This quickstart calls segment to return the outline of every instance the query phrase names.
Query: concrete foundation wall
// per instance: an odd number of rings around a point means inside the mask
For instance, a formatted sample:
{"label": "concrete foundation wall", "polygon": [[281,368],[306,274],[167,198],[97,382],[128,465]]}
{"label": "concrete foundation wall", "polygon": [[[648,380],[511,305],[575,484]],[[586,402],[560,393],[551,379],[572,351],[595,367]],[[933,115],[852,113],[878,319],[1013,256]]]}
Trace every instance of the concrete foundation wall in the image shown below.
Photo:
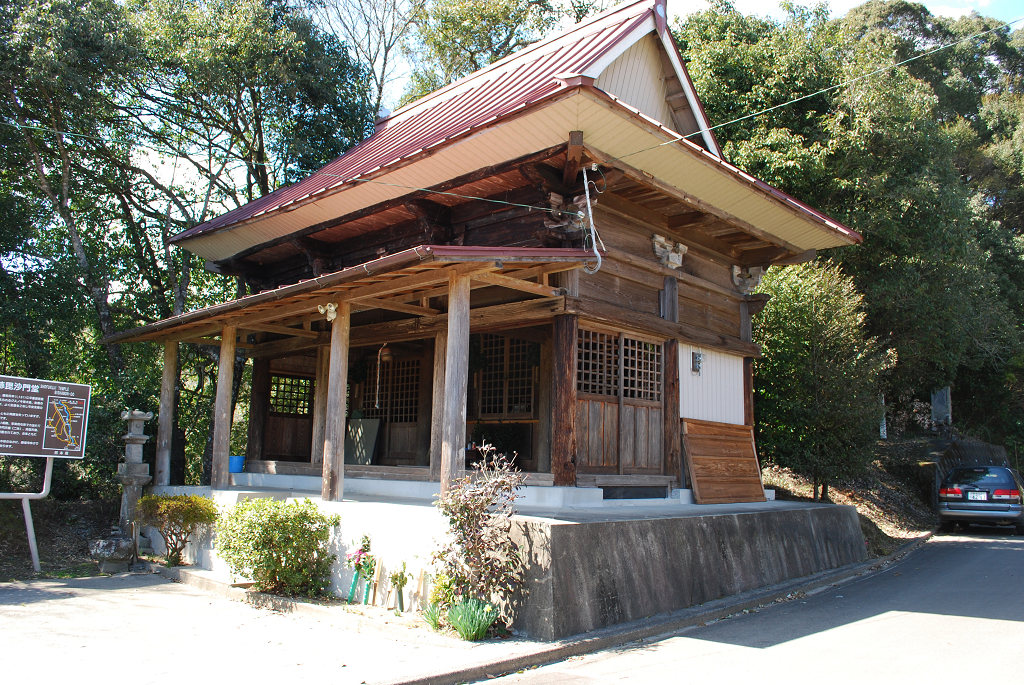
{"label": "concrete foundation wall", "polygon": [[520,517],[516,537],[527,559],[526,583],[515,627],[533,639],[552,640],[683,608],[863,560],[867,556],[856,511],[853,507],[823,506],[778,511],[622,521],[576,523]]}

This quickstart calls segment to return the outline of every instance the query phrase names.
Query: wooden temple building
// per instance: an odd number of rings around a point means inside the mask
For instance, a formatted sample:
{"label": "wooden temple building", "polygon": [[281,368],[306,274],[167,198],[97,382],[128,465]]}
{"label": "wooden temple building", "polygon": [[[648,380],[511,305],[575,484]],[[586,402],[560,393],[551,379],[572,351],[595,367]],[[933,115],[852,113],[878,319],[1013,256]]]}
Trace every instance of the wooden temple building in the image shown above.
{"label": "wooden temple building", "polygon": [[765,268],[811,259],[816,250],[857,243],[859,234],[726,162],[667,27],[664,0],[640,0],[620,6],[508,57],[378,120],[372,136],[307,178],[176,236],[173,243],[205,259],[209,271],[242,277],[256,294],[161,321],[111,338],[115,341],[159,341],[165,349],[155,484],[168,484],[174,374],[180,342],[220,345],[213,445],[213,489],[227,488],[233,359],[242,350],[252,363],[246,472],[321,475],[324,500],[342,499],[346,478],[440,481],[442,489],[465,468],[467,443],[489,441],[516,458],[530,485],[615,488],[627,494],[693,486],[698,502],[764,499],[753,445],[751,360],[761,353],[751,339],[751,318],[767,299],[753,292]]}

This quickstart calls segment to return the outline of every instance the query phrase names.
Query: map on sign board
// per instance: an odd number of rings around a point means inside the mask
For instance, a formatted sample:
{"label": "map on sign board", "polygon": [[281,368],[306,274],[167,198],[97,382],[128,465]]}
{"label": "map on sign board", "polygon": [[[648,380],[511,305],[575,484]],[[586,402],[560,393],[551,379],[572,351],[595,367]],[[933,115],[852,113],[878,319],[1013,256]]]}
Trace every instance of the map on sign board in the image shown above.
{"label": "map on sign board", "polygon": [[83,458],[86,438],[91,386],[47,380],[0,376],[0,455],[75,458]]}

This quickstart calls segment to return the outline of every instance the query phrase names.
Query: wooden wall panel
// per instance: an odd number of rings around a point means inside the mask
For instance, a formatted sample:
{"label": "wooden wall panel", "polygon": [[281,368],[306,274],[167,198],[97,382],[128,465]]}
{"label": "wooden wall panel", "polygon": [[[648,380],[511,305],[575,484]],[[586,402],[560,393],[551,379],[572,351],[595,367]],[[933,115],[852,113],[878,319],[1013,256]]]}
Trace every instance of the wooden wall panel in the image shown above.
{"label": "wooden wall panel", "polygon": [[313,422],[311,417],[296,417],[276,415],[271,414],[267,419],[265,438],[264,454],[263,458],[270,460],[281,459],[293,461],[298,460],[310,461],[311,453]]}
{"label": "wooden wall panel", "polygon": [[618,403],[580,398],[577,403],[576,426],[578,434],[577,470],[581,472],[594,473],[611,473],[617,471],[618,457]]}
{"label": "wooden wall panel", "polygon": [[683,423],[683,443],[695,500],[698,504],[765,501],[764,493],[753,433],[751,426],[685,419]]}
{"label": "wooden wall panel", "polygon": [[667,102],[663,68],[653,32],[639,40],[605,68],[595,81],[595,85],[639,110],[648,116],[670,128],[675,128]]}

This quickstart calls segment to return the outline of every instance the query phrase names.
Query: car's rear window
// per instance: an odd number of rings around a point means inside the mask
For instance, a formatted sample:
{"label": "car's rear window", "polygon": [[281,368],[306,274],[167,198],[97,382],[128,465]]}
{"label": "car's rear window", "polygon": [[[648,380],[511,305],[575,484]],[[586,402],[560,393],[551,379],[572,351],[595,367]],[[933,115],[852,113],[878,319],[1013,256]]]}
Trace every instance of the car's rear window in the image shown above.
{"label": "car's rear window", "polygon": [[960,467],[952,470],[946,479],[946,483],[965,484],[971,484],[980,486],[991,485],[1009,485],[1013,482],[1008,470],[1000,468],[976,467]]}

